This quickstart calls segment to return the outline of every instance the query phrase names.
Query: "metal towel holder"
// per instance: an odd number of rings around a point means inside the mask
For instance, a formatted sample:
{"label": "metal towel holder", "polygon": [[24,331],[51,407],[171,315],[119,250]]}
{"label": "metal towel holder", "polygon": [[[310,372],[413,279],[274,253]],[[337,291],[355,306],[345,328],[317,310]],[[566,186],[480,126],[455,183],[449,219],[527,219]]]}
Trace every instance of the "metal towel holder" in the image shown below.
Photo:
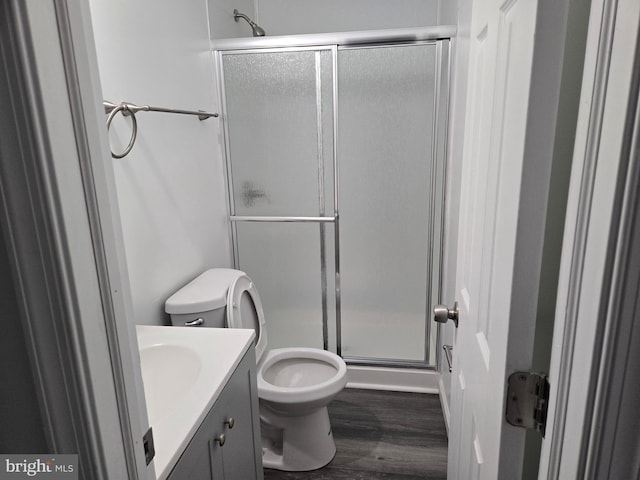
{"label": "metal towel holder", "polygon": [[135,143],[137,135],[137,120],[135,114],[141,111],[147,111],[182,114],[189,115],[196,115],[202,121],[212,117],[216,118],[220,114],[198,110],[197,111],[157,107],[146,105],[139,106],[128,102],[122,102],[117,105],[107,101],[102,101],[107,115],[107,129],[109,130],[113,118],[120,112],[125,116],[131,116],[132,122],[132,133],[127,147],[120,153],[111,152],[112,157],[119,159],[125,157],[132,149]]}

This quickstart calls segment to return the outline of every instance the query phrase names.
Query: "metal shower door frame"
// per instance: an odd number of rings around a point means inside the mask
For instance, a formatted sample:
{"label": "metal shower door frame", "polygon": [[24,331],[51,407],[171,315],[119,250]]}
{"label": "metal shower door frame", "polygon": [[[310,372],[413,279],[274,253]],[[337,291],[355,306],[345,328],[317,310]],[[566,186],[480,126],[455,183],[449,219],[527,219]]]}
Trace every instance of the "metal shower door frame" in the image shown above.
{"label": "metal shower door frame", "polygon": [[[442,279],[442,265],[443,257],[446,165],[446,133],[448,110],[450,59],[450,35],[443,35],[441,29],[434,29],[434,38],[416,38],[424,35],[424,28],[421,34],[399,36],[386,34],[364,36],[359,32],[351,37],[346,34],[337,34],[335,43],[330,42],[332,35],[321,36],[328,39],[327,43],[312,44],[313,39],[320,39],[319,35],[299,35],[299,45],[289,46],[285,44],[279,47],[274,44],[276,37],[268,39],[268,47],[261,47],[265,42],[265,38],[223,41],[214,46],[219,98],[223,122],[225,169],[227,192],[227,204],[230,222],[230,239],[234,266],[239,266],[238,237],[236,226],[237,222],[278,222],[315,223],[319,224],[321,267],[323,348],[329,350],[327,270],[325,246],[325,223],[334,224],[335,296],[335,307],[336,353],[342,357],[342,335],[340,273],[339,157],[338,144],[338,50],[349,48],[374,48],[431,44],[436,45],[433,140],[432,151],[435,166],[431,170],[431,203],[429,211],[429,234],[425,323],[425,355],[423,361],[381,358],[343,356],[347,364],[428,369],[435,369],[435,359],[430,364],[431,350],[431,337],[430,304],[440,302]],[[281,53],[295,51],[316,51],[316,103],[318,139],[319,216],[237,216],[235,210],[224,74],[223,56],[237,54]],[[324,205],[324,153],[321,102],[321,74],[318,56],[320,51],[330,51],[332,56],[333,180],[334,189],[333,216],[325,216]],[[437,222],[439,223],[440,245],[438,256],[434,260],[433,237]],[[438,264],[437,286],[437,299],[432,298],[433,286],[433,265]],[[438,219],[434,208],[438,196],[442,201]],[[440,174],[437,170],[438,165],[442,166]],[[290,38],[286,37],[289,43],[295,43]]]}
{"label": "metal shower door frame", "polygon": [[[236,222],[270,222],[315,223],[319,224],[320,245],[322,322],[323,348],[329,351],[327,267],[326,262],[325,223],[334,224],[336,312],[336,354],[341,355],[339,327],[340,323],[339,292],[339,257],[338,212],[337,205],[338,201],[336,139],[336,111],[337,85],[336,81],[337,55],[337,46],[333,45],[250,49],[236,49],[228,51],[215,50],[217,69],[217,76],[224,129],[225,160],[225,170],[227,190],[227,205],[229,213],[232,252],[234,267],[239,265],[238,237]],[[227,110],[223,59],[223,55],[298,52],[310,51],[315,53],[316,106],[317,130],[318,194],[319,216],[256,216],[236,215],[235,208],[230,149],[230,139],[227,118]],[[332,87],[333,149],[334,211],[332,216],[325,216],[324,153],[322,114],[321,77],[320,60],[319,56],[321,51],[330,51],[332,60]]]}

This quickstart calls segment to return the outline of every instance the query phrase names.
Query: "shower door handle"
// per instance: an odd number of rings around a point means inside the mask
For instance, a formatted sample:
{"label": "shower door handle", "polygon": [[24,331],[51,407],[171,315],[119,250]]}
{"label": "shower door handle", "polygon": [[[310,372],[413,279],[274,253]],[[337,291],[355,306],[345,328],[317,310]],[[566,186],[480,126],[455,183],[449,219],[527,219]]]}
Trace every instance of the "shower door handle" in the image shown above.
{"label": "shower door handle", "polygon": [[457,300],[454,304],[453,309],[448,309],[448,307],[444,305],[436,305],[433,309],[434,317],[434,321],[440,323],[445,323],[449,320],[453,321],[456,328],[458,328],[459,315],[458,304]]}

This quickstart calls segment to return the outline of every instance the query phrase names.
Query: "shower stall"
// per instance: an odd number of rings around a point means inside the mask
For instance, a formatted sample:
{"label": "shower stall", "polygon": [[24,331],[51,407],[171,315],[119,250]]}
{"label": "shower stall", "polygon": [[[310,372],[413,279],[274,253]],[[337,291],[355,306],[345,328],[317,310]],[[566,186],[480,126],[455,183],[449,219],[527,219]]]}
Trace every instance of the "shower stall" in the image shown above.
{"label": "shower stall", "polygon": [[439,31],[412,31],[402,33],[315,35],[222,41],[215,46],[225,132],[230,217],[235,266],[255,280],[263,303],[271,347],[306,346],[328,349],[340,355],[350,364],[429,368],[435,364],[435,331],[431,327],[431,306],[439,301],[443,239],[446,131],[449,82],[449,36]]}

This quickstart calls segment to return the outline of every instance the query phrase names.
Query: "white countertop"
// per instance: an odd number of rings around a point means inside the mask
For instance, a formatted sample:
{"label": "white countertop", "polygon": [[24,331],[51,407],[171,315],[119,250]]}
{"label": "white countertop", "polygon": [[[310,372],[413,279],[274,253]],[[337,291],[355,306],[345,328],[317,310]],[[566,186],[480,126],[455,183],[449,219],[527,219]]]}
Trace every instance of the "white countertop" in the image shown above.
{"label": "white countertop", "polygon": [[156,454],[154,460],[157,480],[165,480],[213,405],[245,353],[253,344],[255,334],[254,330],[217,328],[137,326],[138,345],[140,350],[142,372],[149,422],[152,429]]}

